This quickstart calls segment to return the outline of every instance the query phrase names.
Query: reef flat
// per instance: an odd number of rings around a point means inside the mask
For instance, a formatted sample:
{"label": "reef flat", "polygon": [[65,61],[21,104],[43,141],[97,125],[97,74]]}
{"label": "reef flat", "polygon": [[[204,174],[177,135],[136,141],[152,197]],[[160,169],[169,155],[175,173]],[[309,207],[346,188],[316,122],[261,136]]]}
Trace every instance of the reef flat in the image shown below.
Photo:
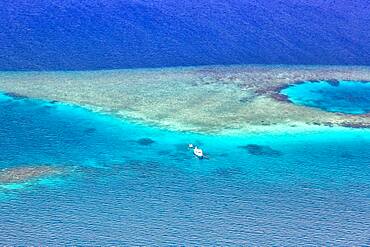
{"label": "reef flat", "polygon": [[334,82],[338,80],[370,81],[370,67],[320,66],[211,66],[207,67],[188,67],[157,69],[118,70],[54,72],[0,72],[0,90],[20,98],[27,97],[47,99],[53,103],[60,101],[81,105],[90,109],[110,113],[123,118],[177,130],[210,133],[216,133],[238,131],[250,132],[273,131],[281,127],[289,127],[293,130],[305,129],[317,126],[338,126],[362,128],[370,128],[370,114],[348,114],[321,110],[316,108],[293,104],[279,91],[290,85],[304,81],[328,80]]}
{"label": "reef flat", "polygon": [[61,168],[58,168],[50,166],[42,165],[38,165],[40,166],[24,166],[12,168],[7,168],[0,170],[0,183],[3,184],[11,183],[26,182],[28,181],[37,179],[48,176],[60,174],[63,172]]}

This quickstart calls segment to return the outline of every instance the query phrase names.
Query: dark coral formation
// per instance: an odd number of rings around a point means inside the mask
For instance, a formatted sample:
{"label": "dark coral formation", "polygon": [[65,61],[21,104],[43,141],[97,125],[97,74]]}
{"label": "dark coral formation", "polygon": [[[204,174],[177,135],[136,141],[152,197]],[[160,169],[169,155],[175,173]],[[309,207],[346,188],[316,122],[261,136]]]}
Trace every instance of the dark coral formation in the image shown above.
{"label": "dark coral formation", "polygon": [[278,93],[274,93],[274,94],[269,95],[274,99],[278,101],[290,103],[292,103],[290,99],[289,99],[287,95],[282,94]]}
{"label": "dark coral formation", "polygon": [[285,95],[280,93],[282,90],[287,88],[293,85],[294,84],[282,84],[282,85],[266,87],[267,88],[261,88],[255,91],[256,94],[261,96],[264,95],[270,96],[272,98],[278,101],[283,102],[291,103],[291,102],[288,97],[288,96]]}
{"label": "dark coral formation", "polygon": [[320,83],[320,80],[309,80],[305,81],[298,81],[293,83],[292,85],[298,85],[303,84],[307,82],[314,83]]}
{"label": "dark coral formation", "polygon": [[155,141],[149,138],[142,138],[136,141],[139,145],[141,145],[146,146],[151,145],[155,143]]}
{"label": "dark coral formation", "polygon": [[27,96],[16,93],[11,92],[7,92],[6,94],[5,92],[5,95],[10,97],[16,100],[21,100],[29,98]]}
{"label": "dark coral formation", "polygon": [[340,126],[350,128],[359,128],[357,129],[366,128],[370,128],[370,122],[355,123],[349,122],[343,122],[345,123],[341,123]]}
{"label": "dark coral formation", "polygon": [[283,154],[279,151],[271,148],[272,147],[260,145],[254,144],[249,144],[244,146],[240,146],[238,147],[247,150],[249,154],[257,156],[266,156],[275,157],[280,156]]}
{"label": "dark coral formation", "polygon": [[271,86],[263,88],[260,88],[256,90],[255,91],[256,94],[261,96],[264,95],[270,95],[274,93],[278,93],[282,90],[292,85],[288,84],[283,84],[281,85],[275,86]]}
{"label": "dark coral formation", "polygon": [[331,80],[326,80],[326,82],[332,86],[337,87],[340,85],[340,81],[339,81],[335,79],[329,79]]}
{"label": "dark coral formation", "polygon": [[244,97],[240,99],[239,102],[244,103],[248,103],[250,101],[249,97]]}
{"label": "dark coral formation", "polygon": [[240,99],[239,98],[239,102],[244,103],[248,103],[252,102],[255,98],[257,96],[253,95],[250,95],[252,96],[245,96]]}

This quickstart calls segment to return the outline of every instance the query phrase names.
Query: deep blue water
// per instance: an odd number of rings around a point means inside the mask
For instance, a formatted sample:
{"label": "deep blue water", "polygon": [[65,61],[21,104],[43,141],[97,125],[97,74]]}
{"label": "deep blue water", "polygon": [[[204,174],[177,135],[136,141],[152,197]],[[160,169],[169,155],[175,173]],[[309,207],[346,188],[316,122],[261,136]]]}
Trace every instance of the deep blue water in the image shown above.
{"label": "deep blue water", "polygon": [[[287,246],[314,245],[357,246],[370,244],[370,196],[370,136],[367,130],[331,130],[314,133],[291,134],[287,133],[237,136],[210,136],[175,132],[134,124],[72,106],[42,101],[0,96],[0,168],[14,167],[22,165],[49,164],[65,167],[73,167],[66,176],[31,182],[22,188],[0,186],[0,245],[141,245],[229,245]],[[210,155],[210,160],[198,160],[189,153],[186,145],[191,142],[199,145]]]}
{"label": "deep blue water", "polygon": [[0,4],[0,70],[79,70],[108,68],[156,67],[213,64],[238,64],[245,63],[280,64],[339,64],[370,65],[370,33],[368,25],[370,22],[368,1],[358,0],[351,1],[343,0],[335,1],[313,0],[254,0],[250,1],[238,0],[190,0],[186,1],[170,0],[143,0],[139,1],[103,0],[78,1],[72,0],[55,0],[51,1],[35,0],[3,1]]}
{"label": "deep blue water", "polygon": [[333,82],[321,81],[319,82],[308,82],[291,86],[283,90],[282,93],[288,96],[291,101],[296,104],[313,107],[316,107],[326,111],[347,113],[352,114],[365,114],[370,112],[370,83],[351,81],[335,81]]}

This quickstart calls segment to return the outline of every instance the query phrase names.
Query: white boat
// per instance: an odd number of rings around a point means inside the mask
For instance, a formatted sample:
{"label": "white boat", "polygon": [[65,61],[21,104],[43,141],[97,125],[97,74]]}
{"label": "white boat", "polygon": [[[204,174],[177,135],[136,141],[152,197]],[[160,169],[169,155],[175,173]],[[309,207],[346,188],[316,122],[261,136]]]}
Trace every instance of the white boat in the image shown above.
{"label": "white boat", "polygon": [[196,147],[195,147],[193,151],[194,155],[199,158],[201,159],[205,157],[204,156],[202,149],[200,149]]}

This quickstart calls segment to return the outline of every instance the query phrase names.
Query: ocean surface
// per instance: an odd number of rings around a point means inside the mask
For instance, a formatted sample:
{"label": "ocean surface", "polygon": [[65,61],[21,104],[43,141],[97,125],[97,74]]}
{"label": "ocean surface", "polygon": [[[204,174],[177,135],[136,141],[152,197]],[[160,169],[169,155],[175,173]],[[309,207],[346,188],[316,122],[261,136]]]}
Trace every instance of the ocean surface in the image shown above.
{"label": "ocean surface", "polygon": [[134,1],[112,0],[92,0],[88,1],[60,0],[45,1],[41,0],[29,0],[7,1],[0,1],[0,70],[81,70],[147,67],[189,66],[218,64],[316,64],[355,65],[370,65],[369,1],[363,0],[338,0],[334,1],[318,0],[190,0],[185,1],[171,0],[140,0]]}
{"label": "ocean surface", "polygon": [[[16,95],[0,94],[0,168],[45,165],[68,168],[64,175],[47,177],[20,183],[0,184],[0,245],[40,245],[44,246],[69,245],[211,245],[297,246],[308,245],[335,246],[370,246],[370,160],[370,130],[333,128],[295,133],[233,135],[225,136],[175,132],[125,121],[104,114],[92,112],[77,106],[26,98]],[[188,143],[192,143],[204,149],[209,159],[197,160],[187,148]]]}

